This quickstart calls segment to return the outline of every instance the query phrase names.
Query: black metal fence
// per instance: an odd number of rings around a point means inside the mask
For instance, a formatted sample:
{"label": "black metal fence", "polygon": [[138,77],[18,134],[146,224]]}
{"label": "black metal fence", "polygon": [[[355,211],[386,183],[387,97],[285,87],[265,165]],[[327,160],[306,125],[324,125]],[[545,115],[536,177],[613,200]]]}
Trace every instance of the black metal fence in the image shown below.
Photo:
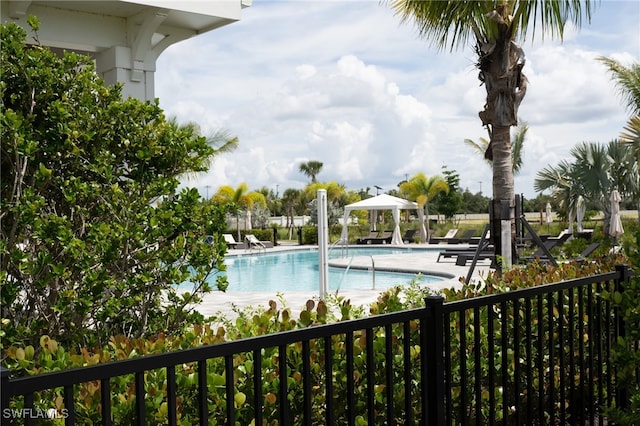
{"label": "black metal fence", "polygon": [[[2,423],[35,424],[57,398],[64,408],[58,410],[67,424],[180,424],[279,424],[283,425],[340,424],[430,424],[605,424],[601,409],[615,401],[619,407],[626,403],[616,391],[615,375],[610,363],[612,344],[623,328],[612,304],[598,296],[603,290],[612,291],[628,279],[629,271],[623,265],[611,273],[449,303],[438,297],[426,298],[426,308],[393,313],[167,353],[27,377],[11,378],[7,369],[2,371]],[[94,386],[97,409],[87,413],[86,396],[88,385]],[[120,403],[128,391],[135,396],[129,408]],[[159,418],[158,400],[166,407]]]}

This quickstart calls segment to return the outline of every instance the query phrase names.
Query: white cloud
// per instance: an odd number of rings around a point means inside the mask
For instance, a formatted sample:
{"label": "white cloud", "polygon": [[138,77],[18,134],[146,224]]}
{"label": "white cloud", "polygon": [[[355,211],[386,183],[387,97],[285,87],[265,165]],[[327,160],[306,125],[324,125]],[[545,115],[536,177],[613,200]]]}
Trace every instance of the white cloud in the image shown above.
{"label": "white cloud", "polygon": [[[302,187],[308,179],[297,170],[301,161],[316,160],[325,163],[319,179],[337,181],[354,190],[375,185],[390,189],[407,176],[420,171],[428,175],[440,173],[443,165],[460,173],[462,187],[491,194],[491,170],[479,155],[463,144],[463,140],[488,136],[477,115],[485,103],[485,88],[479,84],[472,48],[457,52],[435,52],[426,41],[418,39],[413,26],[401,25],[391,10],[375,1],[306,1],[303,8],[298,2],[264,0],[244,10],[242,21],[172,46],[157,60],[156,94],[168,115],[176,115],[180,121],[196,121],[205,133],[222,127],[240,138],[239,150],[216,159],[210,171],[191,184],[201,188],[247,182],[251,188]],[[546,41],[523,44],[528,59],[524,70],[531,83],[519,114],[531,126],[525,146],[525,166],[516,180],[516,191],[534,197],[533,180],[537,171],[568,156],[569,148],[584,140],[607,142],[618,135],[628,117],[604,66],[594,59],[601,55],[637,63],[640,51],[637,27],[620,25],[639,15],[640,6],[634,2],[604,2],[594,16],[593,25],[565,32],[565,43]]]}

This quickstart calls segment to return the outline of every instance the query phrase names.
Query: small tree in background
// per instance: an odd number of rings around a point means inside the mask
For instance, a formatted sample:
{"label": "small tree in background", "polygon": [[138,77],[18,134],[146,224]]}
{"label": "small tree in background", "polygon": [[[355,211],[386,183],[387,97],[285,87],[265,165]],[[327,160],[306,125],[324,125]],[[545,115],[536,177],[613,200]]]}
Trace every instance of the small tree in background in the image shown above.
{"label": "small tree in background", "polygon": [[[418,204],[418,214],[421,221],[423,212],[428,221],[429,211],[429,202],[433,200],[439,193],[446,193],[450,191],[446,181],[440,176],[432,176],[427,178],[423,173],[417,173],[407,181],[400,184],[400,189],[399,193]],[[429,241],[429,226],[426,226],[426,235],[423,235],[422,229],[420,238],[422,242]]]}
{"label": "small tree in background", "polygon": [[[224,211],[210,203],[204,203],[195,189],[178,190],[180,175],[204,171],[216,150],[189,125],[182,127],[167,121],[158,105],[132,99],[122,100],[120,86],[109,87],[96,75],[92,59],[67,52],[60,58],[46,48],[26,45],[26,32],[14,24],[1,26],[1,92],[3,107],[0,113],[2,148],[0,274],[3,345],[19,342],[35,342],[44,334],[70,345],[101,345],[114,335],[139,337],[162,331],[171,333],[200,318],[189,306],[211,289],[208,281],[223,266],[224,242],[205,243],[205,235],[215,235],[224,229]],[[187,293],[178,294],[177,285],[189,282]],[[221,289],[227,287],[223,278],[217,282]],[[37,31],[37,21],[30,17],[30,22]]]}
{"label": "small tree in background", "polygon": [[456,171],[450,170],[445,166],[442,167],[443,171],[444,179],[449,188],[449,192],[441,192],[435,196],[434,201],[435,210],[439,213],[444,215],[447,220],[452,219],[456,213],[460,213],[463,200],[459,185],[460,181],[460,176]]}
{"label": "small tree in background", "polygon": [[301,172],[307,177],[311,178],[311,183],[317,183],[317,176],[320,172],[323,166],[323,163],[319,161],[314,161],[312,160],[305,163],[301,163],[299,167],[300,172]]}

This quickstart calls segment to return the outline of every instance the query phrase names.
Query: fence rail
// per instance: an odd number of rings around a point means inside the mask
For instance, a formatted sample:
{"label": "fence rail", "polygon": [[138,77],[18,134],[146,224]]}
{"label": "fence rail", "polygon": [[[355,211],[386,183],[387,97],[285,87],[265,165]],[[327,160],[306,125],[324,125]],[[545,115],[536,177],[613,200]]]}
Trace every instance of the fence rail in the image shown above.
{"label": "fence rail", "polygon": [[[93,422],[143,425],[158,422],[157,413],[148,411],[155,406],[146,403],[153,380],[162,380],[161,397],[167,408],[163,423],[177,424],[187,418],[198,424],[272,423],[285,424],[433,424],[605,424],[600,408],[616,401],[619,406],[624,404],[615,388],[615,375],[610,365],[611,345],[623,329],[615,309],[598,294],[618,288],[630,275],[623,265],[611,273],[448,303],[440,297],[428,297],[424,308],[317,326],[179,351],[27,377],[11,378],[7,369],[2,371],[2,417],[31,425],[38,420],[32,415],[50,407],[55,396],[63,397],[65,424],[71,425],[93,415]],[[91,385],[98,388],[99,410],[88,415],[77,397]],[[115,409],[118,396],[128,391],[135,393],[135,403],[127,410]],[[246,402],[234,399],[240,392],[248,398]]]}

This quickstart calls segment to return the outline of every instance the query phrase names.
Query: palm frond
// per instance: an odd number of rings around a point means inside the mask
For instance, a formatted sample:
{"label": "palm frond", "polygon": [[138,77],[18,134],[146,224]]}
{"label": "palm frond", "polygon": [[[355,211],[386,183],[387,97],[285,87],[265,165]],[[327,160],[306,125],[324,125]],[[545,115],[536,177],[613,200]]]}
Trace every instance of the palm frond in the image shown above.
{"label": "palm frond", "polygon": [[472,36],[477,42],[490,44],[498,35],[498,25],[508,25],[512,39],[525,37],[530,31],[533,38],[539,31],[543,37],[548,33],[553,38],[562,39],[565,26],[570,20],[577,28],[582,25],[583,18],[590,22],[594,2],[589,0],[513,0],[504,2],[486,1],[401,0],[386,0],[404,23],[410,22],[415,25],[420,37],[430,40],[435,47],[443,49],[448,47],[452,50],[467,46]]}
{"label": "palm frond", "polygon": [[529,129],[528,125],[525,123],[523,123],[516,128],[516,132],[513,138],[512,143],[512,160],[513,164],[512,167],[514,175],[519,173],[521,169],[523,162],[524,143],[526,139],[526,135]]}
{"label": "palm frond", "polygon": [[617,89],[628,109],[634,115],[640,114],[640,64],[636,63],[631,65],[630,67],[626,67],[613,59],[605,57],[599,57],[598,60],[606,65],[609,70],[612,74]]}
{"label": "palm frond", "polygon": [[631,117],[624,128],[624,131],[620,134],[619,138],[621,143],[630,145],[634,156],[638,165],[640,165],[640,115],[636,115]]}

